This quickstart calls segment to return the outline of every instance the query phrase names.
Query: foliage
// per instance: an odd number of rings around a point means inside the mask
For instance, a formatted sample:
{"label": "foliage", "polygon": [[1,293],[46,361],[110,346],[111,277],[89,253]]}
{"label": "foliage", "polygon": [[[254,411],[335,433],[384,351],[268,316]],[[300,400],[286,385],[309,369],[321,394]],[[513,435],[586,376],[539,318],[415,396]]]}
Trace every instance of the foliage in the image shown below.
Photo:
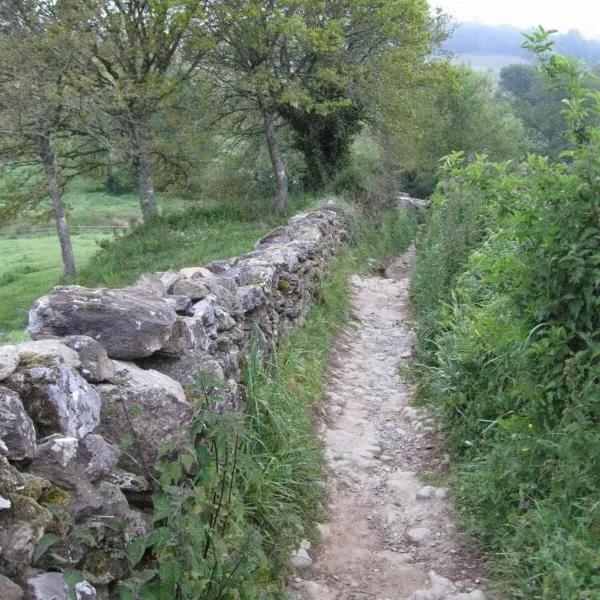
{"label": "foliage", "polygon": [[[464,524],[495,556],[501,597],[578,600],[597,598],[600,524],[597,499],[600,492],[600,444],[598,378],[600,359],[598,292],[600,281],[600,178],[599,143],[600,95],[585,88],[585,75],[579,64],[553,53],[545,31],[537,31],[528,40],[540,58],[541,68],[561,84],[568,80],[568,97],[562,106],[574,148],[566,162],[553,164],[536,155],[517,165],[489,164],[483,159],[445,171],[427,227],[421,236],[412,292],[419,319],[422,392],[444,416],[449,447],[459,456],[457,498]],[[438,283],[437,260],[449,273]]]}
{"label": "foliage", "polygon": [[164,108],[168,98],[193,77],[200,62],[215,43],[214,31],[208,26],[204,3],[199,0],[166,0],[162,2],[127,0],[120,2],[93,0],[86,9],[80,11],[77,25],[81,32],[82,59],[87,66],[85,75],[75,84],[77,89],[84,90],[89,107],[85,127],[86,131],[118,158],[127,157],[134,166],[144,221],[149,222],[156,216],[157,210],[153,180],[153,153],[157,150],[153,145],[153,118]]}
{"label": "foliage", "polygon": [[562,106],[561,102],[564,95],[560,90],[554,89],[548,80],[539,74],[534,65],[513,64],[505,67],[500,71],[500,76],[498,93],[509,100],[515,113],[522,121],[530,141],[530,150],[536,153],[546,155],[552,160],[557,160],[561,152],[573,147],[564,136],[567,125],[561,112]]}
{"label": "foliage", "polygon": [[462,66],[457,67],[446,61],[433,61],[416,76],[405,72],[402,62],[391,60],[382,64],[381,84],[375,99],[381,107],[381,119],[379,126],[383,147],[403,177],[405,190],[419,197],[429,197],[435,186],[438,161],[444,156],[454,152],[462,152],[470,158],[476,153],[489,155],[493,160],[505,160],[519,156],[525,149],[524,129],[507,101],[495,98],[491,82],[488,78]]}
{"label": "foliage", "polygon": [[10,218],[23,213],[36,212],[44,199],[49,197],[60,243],[65,276],[74,276],[75,264],[65,213],[62,191],[66,175],[82,166],[80,157],[88,154],[87,143],[74,133],[80,121],[82,98],[71,94],[70,84],[80,73],[73,65],[79,52],[79,39],[73,26],[76,7],[73,2],[49,3],[32,1],[20,2],[10,0],[0,5],[0,176],[4,181],[4,200],[0,208],[0,218]]}
{"label": "foliage", "polygon": [[[368,3],[354,0],[319,2],[297,0],[293,2],[245,2],[229,3],[217,14],[224,37],[217,46],[210,62],[217,80],[223,112],[230,117],[240,133],[256,133],[278,119],[291,129],[293,144],[305,157],[303,180],[308,189],[320,189],[349,162],[352,141],[369,115],[368,107],[362,98],[376,70],[379,57],[402,47],[407,70],[420,63],[444,35],[442,18],[429,16],[428,5],[421,0],[380,1]],[[272,156],[279,153],[272,135],[269,143]],[[281,160],[277,168],[274,159],[274,171],[286,175]],[[283,176],[277,185],[280,194],[285,185]]]}

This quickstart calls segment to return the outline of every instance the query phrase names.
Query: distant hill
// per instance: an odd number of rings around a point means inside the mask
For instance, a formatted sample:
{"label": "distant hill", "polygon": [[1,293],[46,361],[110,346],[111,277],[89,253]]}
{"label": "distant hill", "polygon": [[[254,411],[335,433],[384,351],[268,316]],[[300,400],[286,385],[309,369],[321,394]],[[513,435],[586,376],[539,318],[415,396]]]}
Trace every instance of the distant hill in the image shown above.
{"label": "distant hill", "polygon": [[511,54],[502,54],[470,53],[460,54],[454,53],[454,62],[467,64],[477,71],[492,71],[498,74],[503,67],[513,64],[527,64],[532,60],[522,56]]}
{"label": "distant hill", "polygon": [[[531,60],[531,54],[522,48],[524,30],[509,25],[496,26],[474,23],[461,23],[457,27],[452,37],[445,44],[445,48],[455,54],[470,57],[482,57],[503,56],[503,61],[507,57],[521,57],[519,62]],[[553,36],[558,52],[579,59],[583,59],[591,66],[600,62],[600,40],[586,40],[577,30],[571,30],[565,34],[557,34]],[[473,68],[484,68],[473,63]],[[496,70],[494,66],[486,67]],[[492,59],[487,61],[493,63]]]}

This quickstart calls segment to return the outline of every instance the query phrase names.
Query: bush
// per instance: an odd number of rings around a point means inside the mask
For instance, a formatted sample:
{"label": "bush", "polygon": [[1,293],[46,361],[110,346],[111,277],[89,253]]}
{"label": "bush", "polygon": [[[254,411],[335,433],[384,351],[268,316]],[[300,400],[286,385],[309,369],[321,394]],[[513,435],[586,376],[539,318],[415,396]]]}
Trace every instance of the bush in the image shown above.
{"label": "bush", "polygon": [[600,504],[600,394],[598,389],[600,368],[600,131],[592,128],[566,163],[550,164],[547,159],[532,156],[520,165],[494,165],[480,159],[468,166],[453,163],[444,172],[428,221],[420,238],[412,289],[420,329],[421,393],[443,414],[449,448],[458,456],[456,492],[460,514],[467,529],[494,553],[501,597],[536,599],[590,600],[600,598]]}

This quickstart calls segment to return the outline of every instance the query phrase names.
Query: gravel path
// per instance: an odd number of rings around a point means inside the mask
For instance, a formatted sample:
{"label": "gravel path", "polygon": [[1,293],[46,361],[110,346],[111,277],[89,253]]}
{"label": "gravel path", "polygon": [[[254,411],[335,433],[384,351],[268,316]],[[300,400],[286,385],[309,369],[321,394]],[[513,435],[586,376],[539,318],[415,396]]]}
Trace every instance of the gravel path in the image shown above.
{"label": "gravel path", "polygon": [[357,322],[340,337],[333,354],[320,430],[320,434],[326,445],[329,521],[321,526],[321,546],[312,549],[305,542],[296,559],[298,570],[293,585],[293,596],[299,600],[485,600],[483,559],[470,550],[465,539],[454,531],[448,489],[430,484],[440,481],[439,473],[447,459],[439,452],[435,422],[423,411],[411,406],[412,387],[398,375],[398,366],[411,357],[413,343],[408,300],[410,266],[415,249],[411,249],[389,267],[385,277],[352,277],[349,283]]}

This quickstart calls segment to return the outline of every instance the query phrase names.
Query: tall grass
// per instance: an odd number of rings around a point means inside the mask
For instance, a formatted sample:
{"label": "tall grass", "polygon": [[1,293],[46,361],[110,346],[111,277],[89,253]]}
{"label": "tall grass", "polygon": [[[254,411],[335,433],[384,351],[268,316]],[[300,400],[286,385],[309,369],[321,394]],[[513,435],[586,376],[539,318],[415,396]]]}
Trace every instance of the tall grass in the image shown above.
{"label": "tall grass", "polygon": [[272,228],[285,222],[292,214],[309,206],[316,200],[311,195],[295,195],[291,199],[288,211],[284,214],[275,214],[268,199],[245,204],[211,203],[199,203],[182,212],[161,216],[149,225],[137,229],[127,235],[102,242],[100,251],[80,270],[77,281],[85,286],[102,285],[116,287],[130,284],[143,272],[164,270],[201,265],[213,260],[229,258],[251,250],[253,243]]}

